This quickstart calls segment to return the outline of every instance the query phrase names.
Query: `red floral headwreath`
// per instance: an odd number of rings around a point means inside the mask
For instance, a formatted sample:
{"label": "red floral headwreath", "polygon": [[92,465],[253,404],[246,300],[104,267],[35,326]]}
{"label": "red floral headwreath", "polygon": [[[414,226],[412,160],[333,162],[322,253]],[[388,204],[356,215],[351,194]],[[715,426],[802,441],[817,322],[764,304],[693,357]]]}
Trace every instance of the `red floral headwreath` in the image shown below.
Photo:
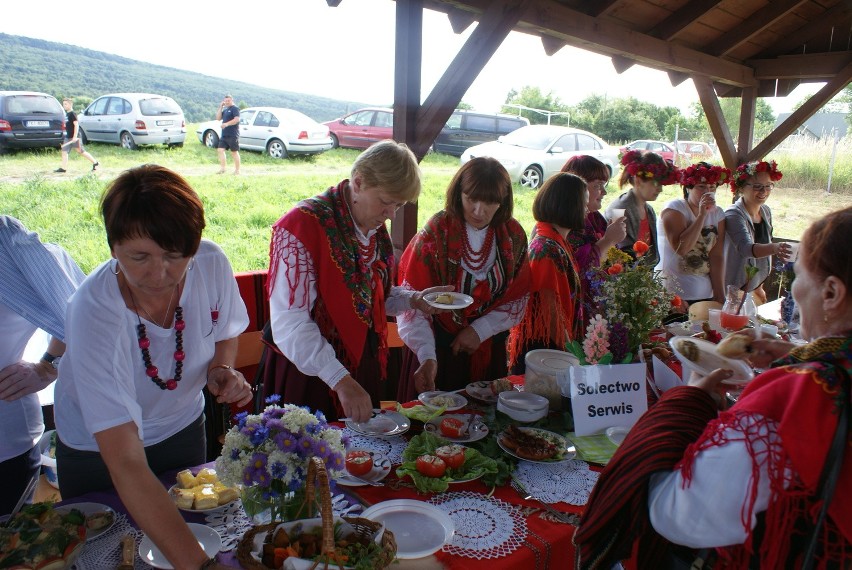
{"label": "red floral headwreath", "polygon": [[631,150],[621,156],[621,163],[628,175],[648,180],[653,179],[659,181],[661,185],[669,185],[677,182],[679,170],[671,161],[665,160],[663,164],[657,163],[647,164],[643,164],[642,159],[643,153],[638,150]]}
{"label": "red floral headwreath", "polygon": [[679,183],[686,187],[692,187],[698,184],[711,184],[720,185],[726,183],[730,180],[731,174],[729,169],[719,166],[712,166],[708,167],[702,164],[694,164],[679,171],[680,177]]}
{"label": "red floral headwreath", "polygon": [[777,169],[777,164],[774,160],[769,162],[763,161],[758,161],[742,164],[738,166],[731,181],[731,189],[733,193],[737,193],[750,177],[754,176],[760,172],[768,172],[771,181],[777,181],[783,178],[783,174]]}

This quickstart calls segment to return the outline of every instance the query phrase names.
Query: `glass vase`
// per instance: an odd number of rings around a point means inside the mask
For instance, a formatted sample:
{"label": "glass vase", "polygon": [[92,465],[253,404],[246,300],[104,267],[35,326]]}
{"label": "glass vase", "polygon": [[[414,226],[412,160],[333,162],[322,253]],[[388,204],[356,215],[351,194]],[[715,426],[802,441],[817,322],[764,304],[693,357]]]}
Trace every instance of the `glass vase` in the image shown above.
{"label": "glass vase", "polygon": [[304,487],[294,491],[275,492],[269,489],[257,486],[243,487],[241,495],[242,506],[247,515],[254,525],[266,524],[272,522],[286,522],[308,517],[305,501],[306,492]]}

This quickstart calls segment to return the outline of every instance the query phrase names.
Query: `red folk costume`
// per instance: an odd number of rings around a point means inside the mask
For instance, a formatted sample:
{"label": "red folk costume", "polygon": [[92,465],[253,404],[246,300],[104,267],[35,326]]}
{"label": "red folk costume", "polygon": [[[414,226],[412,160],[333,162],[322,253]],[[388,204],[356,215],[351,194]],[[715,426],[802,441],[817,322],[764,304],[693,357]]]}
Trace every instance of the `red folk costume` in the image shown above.
{"label": "red folk costume", "polygon": [[[466,373],[459,366],[467,357],[461,354],[455,359],[449,351],[443,351],[458,333],[494,308],[520,300],[528,293],[530,282],[526,233],[514,218],[494,229],[494,245],[497,249],[496,259],[485,280],[475,283],[472,276],[462,268],[463,240],[466,235],[465,222],[443,211],[433,216],[408,245],[400,261],[398,283],[406,282],[415,290],[441,285],[453,285],[457,291],[470,295],[475,301],[467,308],[435,315],[433,319],[439,370],[436,385],[441,389],[452,389],[465,386],[468,382],[489,379],[484,377],[494,367],[489,365],[500,355],[505,356],[505,345],[497,346],[493,338],[483,339],[479,349],[470,356]],[[400,394],[414,395],[413,382],[409,373],[407,378],[401,378]],[[502,377],[508,372],[503,358]],[[416,367],[409,367],[412,374]],[[452,386],[441,382],[453,382]]]}
{"label": "red folk costume", "polygon": [[[308,267],[297,267],[294,277],[288,275],[289,291],[277,293],[273,289],[280,263],[291,249],[303,247],[313,261],[318,296],[310,314],[323,336],[334,349],[337,358],[378,404],[378,379],[385,379],[388,354],[385,300],[389,294],[394,261],[392,243],[384,224],[378,228],[366,248],[359,242],[346,198],[350,182],[346,179],[336,187],[331,187],[322,194],[302,201],[275,224],[270,249],[270,266],[267,284],[269,298],[276,293],[289,295],[290,304],[307,304],[310,280],[301,275]],[[331,420],[342,413],[336,394],[317,378],[301,375],[284,356],[277,353],[278,371],[268,371],[264,384],[267,394],[278,393],[284,402],[300,404],[323,410]]]}
{"label": "red folk costume", "polygon": [[564,350],[567,341],[583,337],[583,322],[582,291],[578,265],[570,247],[550,223],[536,222],[529,248],[529,262],[531,278],[530,296],[523,319],[512,329],[509,340],[509,355],[510,367],[522,362],[526,352],[535,348],[547,348]]}
{"label": "red folk costume", "polygon": [[[820,505],[815,497],[844,399],[849,406],[852,365],[852,336],[841,337],[823,338],[793,350],[789,356],[774,363],[776,367],[756,377],[743,392],[737,404],[717,417],[711,397],[700,389],[687,386],[672,388],[639,420],[600,477],[574,539],[579,557],[577,568],[609,568],[614,561],[628,558],[636,545],[638,568],[659,567],[668,550],[676,547],[655,532],[649,521],[649,482],[653,474],[680,468],[687,489],[695,477],[695,462],[706,449],[719,448],[734,440],[745,442],[752,461],[752,480],[729,482],[750,487],[741,515],[746,537],[744,544],[717,548],[719,558],[713,568],[769,568],[802,567],[801,558]],[[816,568],[847,568],[852,561],[852,445],[847,439],[841,470],[824,525],[818,534]],[[767,509],[751,529],[760,473],[769,481],[770,494]],[[727,477],[723,471],[704,476]]]}

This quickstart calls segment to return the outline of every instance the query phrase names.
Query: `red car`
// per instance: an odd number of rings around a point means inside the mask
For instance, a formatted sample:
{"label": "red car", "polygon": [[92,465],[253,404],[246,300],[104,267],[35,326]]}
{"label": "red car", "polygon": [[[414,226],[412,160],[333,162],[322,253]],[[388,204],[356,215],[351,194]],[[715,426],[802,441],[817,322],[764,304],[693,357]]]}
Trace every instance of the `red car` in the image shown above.
{"label": "red car", "polygon": [[361,149],[365,149],[377,141],[393,138],[393,109],[387,108],[364,108],[342,117],[322,124],[328,126],[333,142],[333,148],[341,147]]}
{"label": "red car", "polygon": [[675,162],[675,148],[668,143],[654,140],[638,140],[632,142],[629,144],[620,148],[620,154],[624,154],[629,151],[633,150],[648,151],[654,152],[660,155],[665,159]]}

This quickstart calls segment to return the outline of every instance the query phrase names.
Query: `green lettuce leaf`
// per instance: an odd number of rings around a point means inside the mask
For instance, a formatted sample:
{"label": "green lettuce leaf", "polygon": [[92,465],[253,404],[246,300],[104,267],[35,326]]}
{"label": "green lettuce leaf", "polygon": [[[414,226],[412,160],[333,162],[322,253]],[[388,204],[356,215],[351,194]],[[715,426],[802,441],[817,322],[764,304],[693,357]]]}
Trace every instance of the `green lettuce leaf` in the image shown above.
{"label": "green lettuce leaf", "polygon": [[474,449],[469,447],[465,447],[465,463],[457,469],[447,469],[446,473],[440,478],[425,477],[416,468],[416,461],[419,456],[426,454],[433,454],[438,447],[453,443],[424,431],[410,440],[402,455],[403,463],[395,470],[398,477],[410,476],[419,491],[429,493],[443,492],[447,490],[450,482],[467,480],[485,476],[489,474],[497,474],[499,469],[497,462]]}

